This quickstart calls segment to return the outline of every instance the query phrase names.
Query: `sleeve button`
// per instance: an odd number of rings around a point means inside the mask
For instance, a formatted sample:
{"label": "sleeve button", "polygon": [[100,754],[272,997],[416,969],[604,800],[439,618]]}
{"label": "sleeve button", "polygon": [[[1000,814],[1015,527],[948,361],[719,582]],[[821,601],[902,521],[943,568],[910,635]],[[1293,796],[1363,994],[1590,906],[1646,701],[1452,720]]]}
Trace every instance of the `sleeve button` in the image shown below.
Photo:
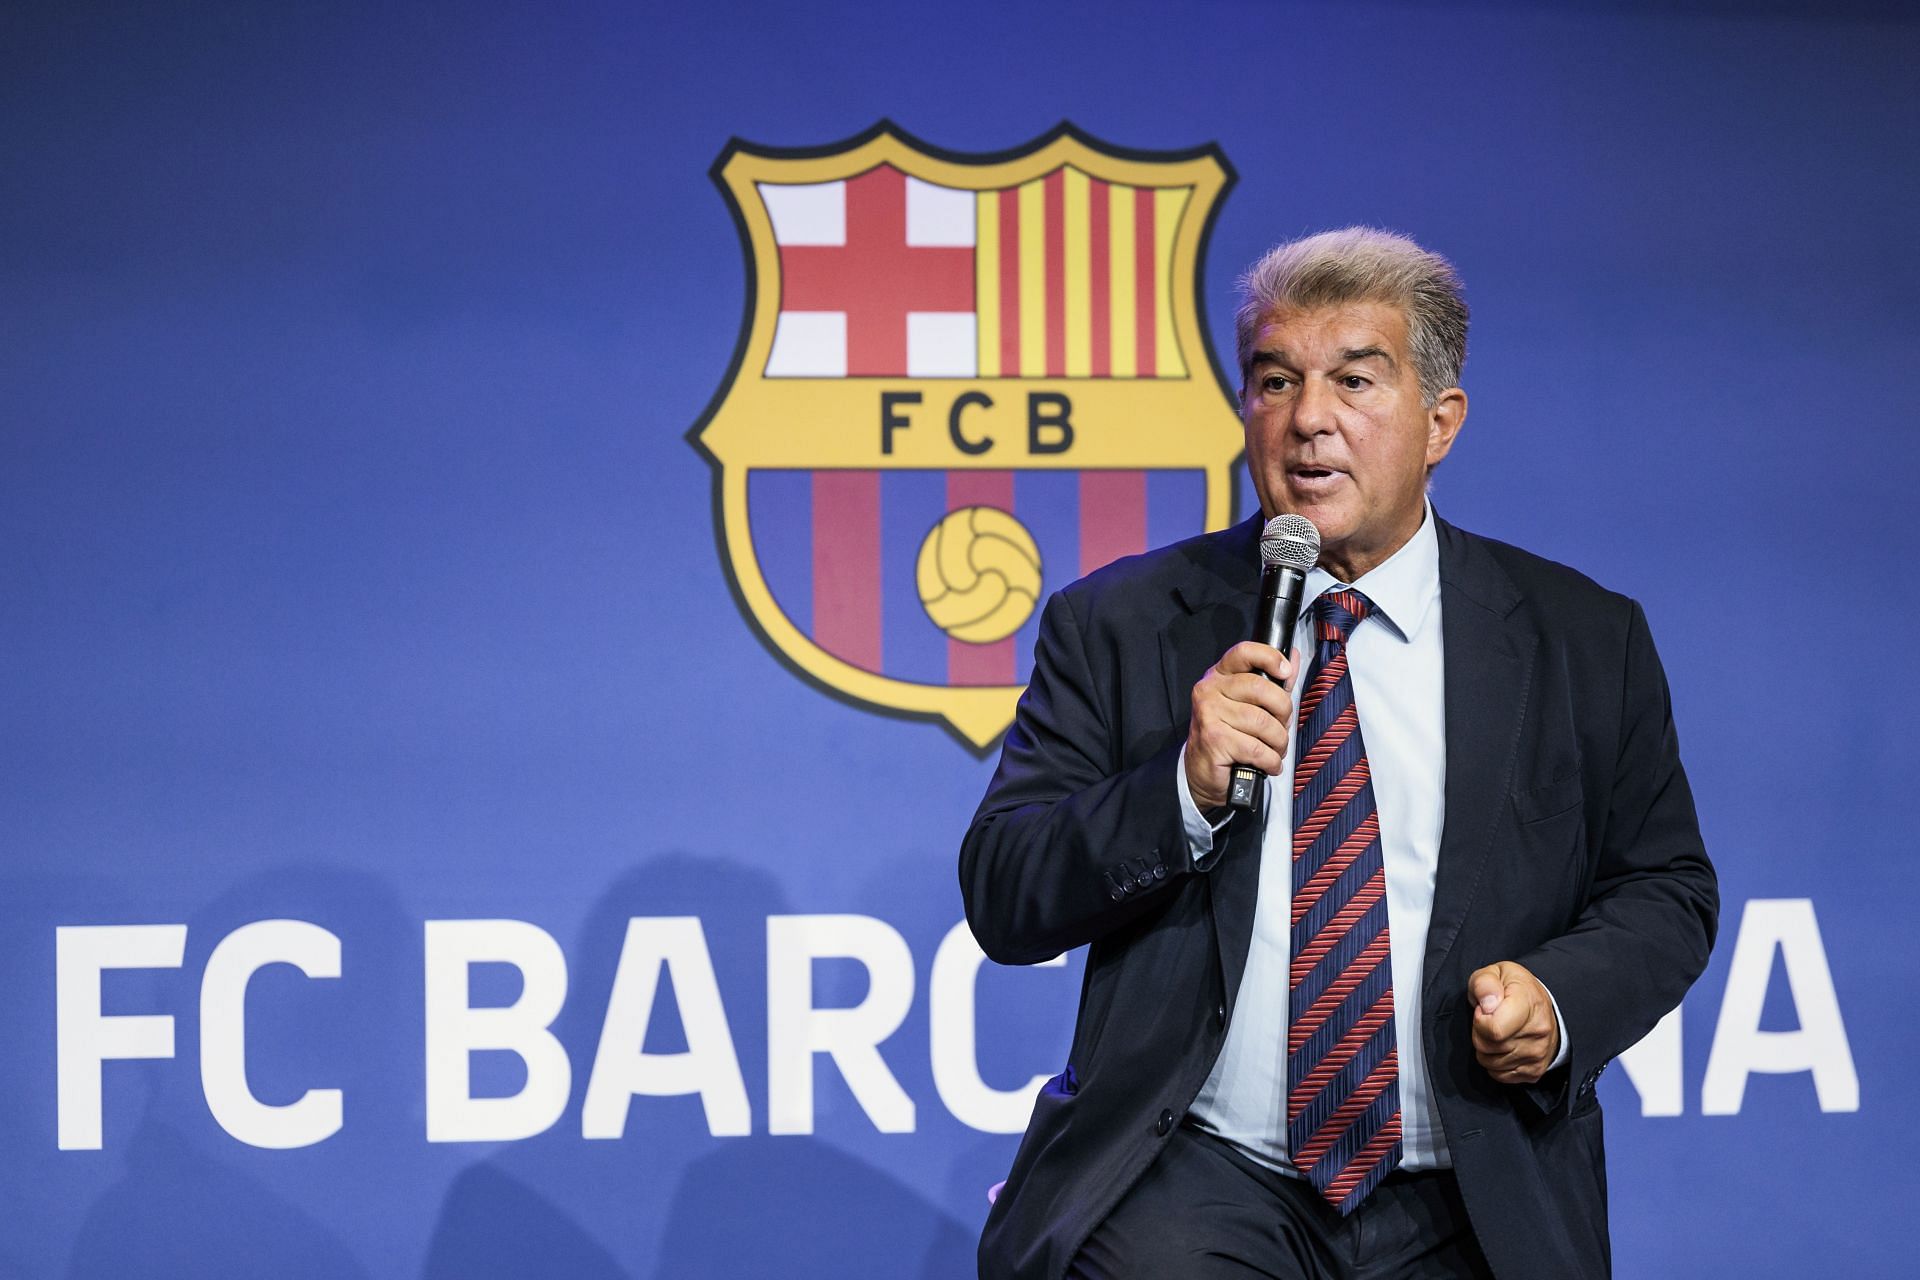
{"label": "sleeve button", "polygon": [[1172,1129],[1174,1122],[1174,1115],[1170,1109],[1163,1109],[1155,1125],[1155,1131],[1158,1136],[1166,1136]]}

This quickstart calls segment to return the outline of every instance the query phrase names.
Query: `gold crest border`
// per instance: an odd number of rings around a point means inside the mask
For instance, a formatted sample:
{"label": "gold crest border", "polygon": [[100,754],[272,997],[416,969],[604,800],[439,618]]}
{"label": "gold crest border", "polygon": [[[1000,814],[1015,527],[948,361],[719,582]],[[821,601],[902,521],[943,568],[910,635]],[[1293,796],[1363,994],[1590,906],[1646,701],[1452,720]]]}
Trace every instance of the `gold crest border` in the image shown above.
{"label": "gold crest border", "polygon": [[[774,598],[758,561],[748,522],[747,477],[754,464],[740,458],[721,413],[744,382],[779,383],[784,394],[846,379],[770,379],[744,371],[765,369],[780,301],[778,275],[760,268],[778,259],[770,217],[755,187],[758,182],[817,183],[841,180],[886,163],[916,178],[952,188],[979,191],[1012,187],[1068,165],[1115,184],[1192,190],[1175,230],[1170,265],[1171,279],[1192,284],[1172,291],[1174,331],[1189,371],[1185,379],[1139,380],[1122,384],[1130,394],[1190,401],[1205,379],[1196,357],[1204,356],[1231,417],[1233,400],[1198,312],[1204,248],[1222,198],[1236,178],[1217,146],[1165,153],[1133,151],[1108,145],[1065,123],[1025,146],[1008,152],[970,155],[942,151],[883,121],[858,137],[816,148],[782,150],[731,140],[710,171],[736,218],[749,277],[746,311],[730,370],[688,438],[715,469],[715,518],[737,605],[789,669],[836,697],[864,708],[945,722],[974,753],[983,755],[1009,726],[1025,685],[959,686],[918,684],[863,670],[827,652],[791,622]],[[1206,477],[1205,530],[1222,529],[1231,520],[1234,468],[1242,448],[1236,418],[1232,433],[1198,430],[1180,449]],[[1041,388],[1064,384],[1088,385],[1085,379],[999,377],[980,380]],[[1087,463],[1077,458],[1052,463],[1064,470],[1086,470]],[[981,462],[975,466],[1004,470],[1005,462]],[[924,381],[900,377],[889,385]]]}

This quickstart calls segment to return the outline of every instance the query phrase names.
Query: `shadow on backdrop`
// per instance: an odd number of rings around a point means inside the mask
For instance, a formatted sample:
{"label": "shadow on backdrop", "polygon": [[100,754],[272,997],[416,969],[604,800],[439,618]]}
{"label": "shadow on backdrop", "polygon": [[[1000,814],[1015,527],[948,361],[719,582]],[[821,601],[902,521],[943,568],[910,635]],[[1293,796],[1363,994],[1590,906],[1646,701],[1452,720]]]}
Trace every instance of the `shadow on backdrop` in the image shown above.
{"label": "shadow on backdrop", "polygon": [[[371,1274],[334,1228],[303,1206],[327,1205],[333,1188],[371,1168],[400,1168],[409,1134],[406,1098],[419,1095],[420,1067],[411,1045],[418,1014],[391,975],[416,968],[414,932],[383,880],[357,872],[298,867],[270,872],[235,887],[189,921],[184,966],[178,971],[141,976],[151,982],[185,980],[193,991],[213,948],[239,925],[275,917],[307,920],[335,932],[342,942],[342,977],[316,982],[281,964],[256,972],[247,999],[248,1085],[262,1102],[284,1105],[311,1087],[342,1088],[346,1122],[339,1133],[315,1146],[291,1152],[258,1150],[231,1137],[213,1119],[200,1088],[198,999],[175,997],[175,1059],[111,1064],[109,1071],[141,1073],[149,1099],[124,1153],[124,1174],[91,1203],[77,1236],[67,1271],[70,1280],[123,1280],[131,1276],[272,1276],[286,1280],[354,1278]],[[399,1188],[388,1211],[398,1220],[413,1212]]]}
{"label": "shadow on backdrop", "polygon": [[777,1153],[758,1143],[727,1148],[693,1162],[671,1204],[655,1280],[672,1280],[692,1276],[755,1276],[822,1275],[967,1280],[976,1275],[975,1236],[916,1192],[853,1157],[813,1138],[783,1137],[764,1141],[781,1144]]}
{"label": "shadow on backdrop", "polygon": [[[500,1148],[457,1175],[439,1212],[423,1273],[427,1280],[559,1275],[588,1280],[618,1277],[784,1276],[794,1274],[972,1276],[973,1238],[910,1188],[814,1137],[766,1135],[766,917],[788,910],[777,880],[763,871],[719,858],[670,853],[651,860],[617,880],[594,906],[569,957],[569,996],[552,1029],[573,1064],[573,1088],[563,1117],[544,1134]],[[630,917],[700,916],[754,1117],[753,1137],[713,1138],[698,1097],[632,1098],[622,1139],[593,1141],[581,1137],[581,1108]],[[644,1041],[647,1053],[672,1053],[686,1048],[670,979],[663,975]],[[588,1229],[588,1223],[622,1223],[615,1233]]]}
{"label": "shadow on backdrop", "polygon": [[[912,1187],[815,1135],[764,1135],[765,1026],[760,1025],[753,1061],[760,1078],[749,1085],[757,1110],[755,1138],[721,1143],[689,1164],[668,1205],[654,1280],[699,1276],[781,1277],[798,1275],[969,1280],[976,1275],[976,1227],[968,1228]],[[901,875],[896,865],[866,883],[854,908],[882,919],[902,914],[939,920],[943,910],[957,911],[956,895],[944,876]],[[900,1027],[888,1038],[888,1064],[909,1096],[926,1100],[936,1096],[926,1059],[899,1047],[927,1042],[926,979],[931,952],[916,958],[916,998]],[[831,966],[816,972],[815,1000],[823,1007],[857,1002],[864,995],[866,978]],[[919,1129],[949,1122],[942,1108],[919,1106]],[[837,1069],[824,1061],[817,1067],[822,1088],[829,1088]],[[945,861],[944,851],[926,862],[931,867]],[[868,1123],[856,1108],[854,1124]]]}

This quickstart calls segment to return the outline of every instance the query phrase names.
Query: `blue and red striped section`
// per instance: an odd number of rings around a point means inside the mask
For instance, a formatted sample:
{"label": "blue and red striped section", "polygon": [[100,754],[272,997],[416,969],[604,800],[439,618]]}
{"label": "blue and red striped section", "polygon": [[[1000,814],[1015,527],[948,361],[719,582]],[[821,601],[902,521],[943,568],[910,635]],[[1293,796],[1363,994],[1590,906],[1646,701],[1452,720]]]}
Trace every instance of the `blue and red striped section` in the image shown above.
{"label": "blue and red striped section", "polygon": [[1317,639],[1313,676],[1301,700],[1297,760],[1293,781],[1292,914],[1287,1075],[1288,1138],[1293,1163],[1343,1216],[1351,1212],[1400,1160],[1402,1133],[1388,907],[1378,814],[1346,656],[1350,634],[1373,610],[1360,592],[1345,588],[1319,596],[1312,609]]}
{"label": "blue and red striped section", "polygon": [[951,639],[930,620],[918,600],[915,571],[920,544],[936,523],[951,510],[979,504],[1007,510],[1027,528],[1041,551],[1044,596],[1108,562],[1196,534],[1204,529],[1205,475],[1199,470],[1110,471],[756,470],[748,478],[749,520],[759,562],[775,601],[796,627],[833,655],[863,669],[914,683],[945,685],[1012,685],[1028,679],[1039,620],[1039,608],[1012,637],[980,646]]}

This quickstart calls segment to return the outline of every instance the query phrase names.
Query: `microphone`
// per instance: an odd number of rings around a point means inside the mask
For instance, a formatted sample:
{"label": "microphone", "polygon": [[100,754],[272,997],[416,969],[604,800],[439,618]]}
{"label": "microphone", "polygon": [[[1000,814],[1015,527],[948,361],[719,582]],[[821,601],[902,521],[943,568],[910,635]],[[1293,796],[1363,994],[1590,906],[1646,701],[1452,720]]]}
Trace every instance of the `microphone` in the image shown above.
{"label": "microphone", "polygon": [[[1317,562],[1321,540],[1317,527],[1303,515],[1283,514],[1268,521],[1261,536],[1262,584],[1252,639],[1292,655],[1292,639],[1300,612],[1306,576]],[[1231,809],[1252,810],[1265,776],[1249,765],[1236,765],[1231,774],[1227,803]]]}

